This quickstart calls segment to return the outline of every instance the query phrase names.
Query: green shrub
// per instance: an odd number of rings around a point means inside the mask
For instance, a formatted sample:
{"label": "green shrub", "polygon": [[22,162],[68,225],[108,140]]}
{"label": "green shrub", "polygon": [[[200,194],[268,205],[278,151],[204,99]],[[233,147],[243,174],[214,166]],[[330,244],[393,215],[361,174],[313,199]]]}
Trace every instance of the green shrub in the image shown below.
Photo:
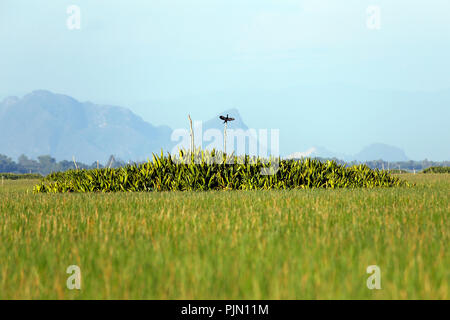
{"label": "green shrub", "polygon": [[431,167],[424,170],[423,169],[423,173],[450,173],[450,167]]}
{"label": "green shrub", "polygon": [[[346,167],[333,161],[322,162],[318,160],[307,159],[299,160],[279,160],[279,170],[273,175],[263,175],[262,170],[267,169],[274,163],[274,159],[268,160],[246,156],[242,157],[227,157],[210,152],[200,151],[198,155],[198,163],[191,162],[179,163],[171,156],[153,156],[153,161],[137,165],[137,164],[115,169],[70,170],[70,171],[53,173],[44,178],[40,184],[34,187],[34,192],[49,192],[53,193],[64,192],[107,192],[130,191],[134,192],[145,191],[229,190],[307,189],[316,188],[343,188],[408,186],[409,184],[385,172],[371,169],[364,165]],[[222,157],[222,163],[214,163],[213,158]],[[186,154],[181,153],[181,157],[186,161]]]}
{"label": "green shrub", "polygon": [[430,167],[422,171],[424,173],[450,173],[450,167]]}

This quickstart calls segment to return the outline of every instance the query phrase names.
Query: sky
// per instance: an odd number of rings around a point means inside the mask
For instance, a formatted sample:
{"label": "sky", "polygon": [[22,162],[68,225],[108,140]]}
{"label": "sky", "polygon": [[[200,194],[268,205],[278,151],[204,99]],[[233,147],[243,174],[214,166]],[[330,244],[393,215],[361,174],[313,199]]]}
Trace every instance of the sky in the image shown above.
{"label": "sky", "polygon": [[[1,0],[0,8],[0,99],[13,94],[21,96],[39,88],[69,95],[81,101],[126,106],[154,125],[166,124],[174,128],[185,126],[188,112],[197,120],[207,120],[226,109],[237,108],[249,127],[280,129],[281,148],[286,153],[305,150],[317,144],[339,153],[354,154],[370,143],[380,142],[403,148],[410,159],[450,160],[450,19],[450,2],[446,0],[345,0],[154,0],[150,1],[132,0]],[[75,4],[80,12],[80,28],[70,29],[67,24],[74,14],[67,9]]]}

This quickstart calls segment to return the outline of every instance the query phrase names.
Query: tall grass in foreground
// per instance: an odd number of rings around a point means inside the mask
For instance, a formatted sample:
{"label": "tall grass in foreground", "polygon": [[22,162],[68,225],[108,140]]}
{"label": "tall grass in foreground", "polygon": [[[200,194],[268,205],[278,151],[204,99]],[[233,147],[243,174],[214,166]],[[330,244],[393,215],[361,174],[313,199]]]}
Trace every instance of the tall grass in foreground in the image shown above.
{"label": "tall grass in foreground", "polygon": [[[450,299],[450,261],[448,250],[450,223],[450,174],[430,175],[401,175],[405,179],[418,185],[412,188],[282,190],[262,191],[125,193],[35,194],[30,193],[35,181],[7,181],[0,192],[0,299],[284,299]],[[66,289],[67,267],[74,264],[82,269],[82,290]],[[366,269],[370,264],[381,267],[381,290],[368,290]]]}

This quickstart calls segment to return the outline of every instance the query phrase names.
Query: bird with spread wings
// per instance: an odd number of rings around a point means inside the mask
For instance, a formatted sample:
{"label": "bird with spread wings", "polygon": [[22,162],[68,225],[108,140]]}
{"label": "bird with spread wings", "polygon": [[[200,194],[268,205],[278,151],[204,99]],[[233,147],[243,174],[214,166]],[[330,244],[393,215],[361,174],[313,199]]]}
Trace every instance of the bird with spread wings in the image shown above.
{"label": "bird with spread wings", "polygon": [[224,123],[231,122],[229,121],[233,121],[236,119],[229,117],[228,118],[228,113],[226,117],[224,116],[219,116],[220,119],[224,121]]}

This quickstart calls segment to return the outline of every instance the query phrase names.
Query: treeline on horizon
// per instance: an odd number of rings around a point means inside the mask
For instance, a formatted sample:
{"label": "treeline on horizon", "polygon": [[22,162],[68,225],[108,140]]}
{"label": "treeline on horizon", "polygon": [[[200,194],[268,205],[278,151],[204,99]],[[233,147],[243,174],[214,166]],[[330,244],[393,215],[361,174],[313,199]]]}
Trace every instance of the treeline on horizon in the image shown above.
{"label": "treeline on horizon", "polygon": [[63,160],[58,162],[56,159],[48,155],[44,155],[37,157],[37,160],[31,159],[24,155],[21,155],[16,162],[6,155],[0,154],[0,172],[4,173],[25,174],[35,174],[46,175],[52,172],[60,172],[78,168],[79,169],[88,169],[103,168],[107,167],[116,168],[125,166],[127,163],[119,159],[115,159],[113,155],[110,156],[108,161],[104,164],[95,162],[91,164],[87,164],[76,161]]}
{"label": "treeline on horizon", "polygon": [[[118,159],[111,155],[105,164],[95,162],[91,164],[86,164],[81,162],[66,160],[58,161],[49,155],[44,155],[37,157],[37,160],[31,159],[22,154],[16,161],[6,155],[0,154],[0,172],[5,173],[10,173],[21,174],[28,173],[46,175],[52,172],[61,172],[77,168],[82,169],[91,169],[108,167],[113,168],[123,167],[127,165],[125,161]],[[323,158],[314,158],[321,161],[333,160],[340,164],[348,166],[358,165],[362,163],[366,164],[369,168],[373,169],[397,171],[397,170],[414,171],[421,171],[431,167],[450,167],[450,161],[437,162],[428,160],[416,161],[389,162],[381,160],[377,160],[364,162],[355,162],[357,161],[348,162],[334,158],[333,159]]]}

